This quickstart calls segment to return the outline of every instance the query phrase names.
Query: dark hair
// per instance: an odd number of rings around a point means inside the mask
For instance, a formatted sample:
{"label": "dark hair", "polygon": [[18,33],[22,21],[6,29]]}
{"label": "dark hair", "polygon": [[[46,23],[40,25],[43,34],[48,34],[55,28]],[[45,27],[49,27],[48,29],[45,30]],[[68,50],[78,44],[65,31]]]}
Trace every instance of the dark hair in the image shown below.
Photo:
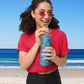
{"label": "dark hair", "polygon": [[[44,2],[48,2],[51,6],[52,8],[52,4],[50,0],[33,0],[31,6],[28,7],[26,11],[25,11],[20,15],[21,23],[19,27],[19,31],[28,32],[29,33],[33,33],[36,29],[36,23],[34,19],[33,19],[31,15],[31,11],[33,10],[33,11],[38,7],[39,3]],[[56,29],[60,29],[59,28],[58,24],[60,22],[54,17],[53,17],[48,27],[54,29],[52,28]]]}

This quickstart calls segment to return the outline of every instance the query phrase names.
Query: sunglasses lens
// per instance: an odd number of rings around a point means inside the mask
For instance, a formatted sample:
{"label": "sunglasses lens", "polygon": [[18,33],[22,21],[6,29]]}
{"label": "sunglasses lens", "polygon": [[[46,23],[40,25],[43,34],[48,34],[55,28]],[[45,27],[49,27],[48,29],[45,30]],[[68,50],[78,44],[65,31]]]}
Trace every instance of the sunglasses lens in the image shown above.
{"label": "sunglasses lens", "polygon": [[[40,16],[45,16],[45,13],[39,13]],[[55,15],[53,14],[49,14],[50,17],[53,17]]]}
{"label": "sunglasses lens", "polygon": [[39,13],[40,16],[45,16],[45,13]]}
{"label": "sunglasses lens", "polygon": [[53,14],[49,14],[50,17],[53,17],[55,15]]}

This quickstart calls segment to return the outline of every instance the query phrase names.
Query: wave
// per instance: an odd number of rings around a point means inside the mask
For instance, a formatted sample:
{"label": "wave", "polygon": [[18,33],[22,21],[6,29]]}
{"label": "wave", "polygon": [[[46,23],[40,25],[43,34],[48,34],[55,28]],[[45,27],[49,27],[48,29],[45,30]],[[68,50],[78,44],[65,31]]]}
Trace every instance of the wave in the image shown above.
{"label": "wave", "polygon": [[[84,66],[67,66],[63,67],[59,67],[58,69],[65,70],[84,70]],[[19,66],[0,66],[0,69],[21,69],[21,67]]]}
{"label": "wave", "polygon": [[0,69],[21,69],[21,67],[19,66],[0,66]]}
{"label": "wave", "polygon": [[58,69],[67,70],[84,70],[84,66],[67,66],[63,67],[59,67]]}
{"label": "wave", "polygon": [[19,61],[0,61],[0,63],[19,63]]}
{"label": "wave", "polygon": [[[84,63],[84,60],[67,60],[67,63]],[[19,63],[19,61],[0,61],[0,63]]]}
{"label": "wave", "polygon": [[84,60],[67,60],[67,63],[84,63]]}

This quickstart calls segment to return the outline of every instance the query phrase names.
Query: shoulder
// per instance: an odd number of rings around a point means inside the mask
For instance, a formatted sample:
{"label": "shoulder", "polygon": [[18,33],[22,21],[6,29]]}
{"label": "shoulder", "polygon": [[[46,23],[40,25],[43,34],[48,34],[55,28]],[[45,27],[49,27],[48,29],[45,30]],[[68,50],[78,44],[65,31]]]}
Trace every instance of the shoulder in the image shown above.
{"label": "shoulder", "polygon": [[20,39],[23,39],[28,36],[27,35],[26,33],[22,33],[20,36]]}
{"label": "shoulder", "polygon": [[55,29],[53,29],[53,33],[57,35],[64,36],[66,36],[65,32],[61,30]]}
{"label": "shoulder", "polygon": [[23,33],[22,32],[21,37],[25,37],[29,35],[27,33]]}
{"label": "shoulder", "polygon": [[30,37],[34,35],[35,34],[23,33],[22,33],[20,37],[20,38],[24,38],[24,39],[28,38],[32,38]]}

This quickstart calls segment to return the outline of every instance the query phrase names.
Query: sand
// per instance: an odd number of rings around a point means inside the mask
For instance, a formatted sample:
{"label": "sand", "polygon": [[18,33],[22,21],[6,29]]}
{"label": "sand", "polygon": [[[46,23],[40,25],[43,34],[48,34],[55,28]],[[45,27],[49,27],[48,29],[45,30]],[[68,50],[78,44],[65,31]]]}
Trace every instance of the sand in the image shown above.
{"label": "sand", "polygon": [[[0,84],[26,84],[26,78],[28,73],[26,71],[19,69],[0,69]],[[62,81],[62,84],[84,84],[84,70],[59,70],[60,72],[61,77]]]}

